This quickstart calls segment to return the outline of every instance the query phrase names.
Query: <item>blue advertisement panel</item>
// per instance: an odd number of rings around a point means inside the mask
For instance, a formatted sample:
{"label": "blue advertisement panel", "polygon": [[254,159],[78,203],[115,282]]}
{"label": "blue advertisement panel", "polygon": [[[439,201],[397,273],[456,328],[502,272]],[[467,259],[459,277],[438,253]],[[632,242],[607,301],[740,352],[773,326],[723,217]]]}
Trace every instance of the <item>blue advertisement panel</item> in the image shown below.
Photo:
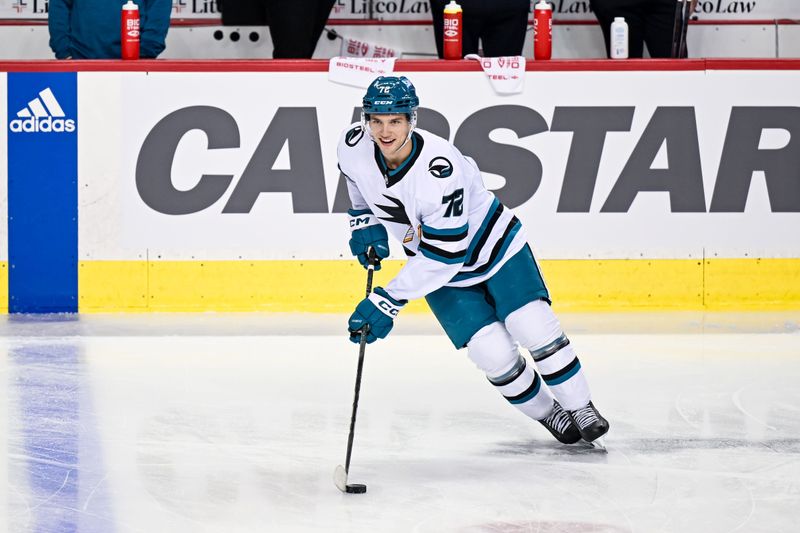
{"label": "blue advertisement panel", "polygon": [[77,73],[9,73],[7,77],[8,149],[9,313],[77,312],[77,127]]}

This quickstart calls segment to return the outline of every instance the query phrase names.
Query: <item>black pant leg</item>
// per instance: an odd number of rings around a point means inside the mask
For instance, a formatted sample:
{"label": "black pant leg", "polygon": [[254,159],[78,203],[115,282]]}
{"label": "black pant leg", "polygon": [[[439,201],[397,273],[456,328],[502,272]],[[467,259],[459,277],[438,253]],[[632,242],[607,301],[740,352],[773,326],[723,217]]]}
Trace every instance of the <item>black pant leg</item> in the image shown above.
{"label": "black pant leg", "polygon": [[671,58],[672,48],[675,12],[677,3],[675,0],[652,0],[647,4],[646,13],[647,20],[644,30],[644,39],[650,56],[656,58]]}
{"label": "black pant leg", "polygon": [[447,2],[446,0],[429,0],[433,21],[433,27],[435,42],[438,56],[441,60],[443,57],[443,12],[444,7]]}
{"label": "black pant leg", "polygon": [[333,3],[328,0],[267,0],[266,4],[270,27],[270,31],[274,47],[273,58],[310,58],[313,54],[317,41],[326,22]]}
{"label": "black pant leg", "polygon": [[610,14],[610,10],[607,4],[602,0],[590,0],[590,6],[600,26],[600,28],[603,34],[603,40],[607,57],[610,57],[610,25],[613,20],[613,15]]}
{"label": "black pant leg", "polygon": [[310,51],[312,56],[324,29],[336,0],[317,0],[313,20],[313,24],[311,40],[312,43]]}
{"label": "black pant leg", "polygon": [[462,33],[462,57],[468,54],[478,54],[479,50],[479,40],[484,30],[485,19],[482,15],[474,13],[468,14],[465,12],[462,17],[463,24]]}
{"label": "black pant leg", "polygon": [[[624,17],[628,27],[628,58],[642,58],[644,55],[644,43],[645,29],[648,22],[641,7],[635,6],[628,9],[626,9],[615,15]],[[614,21],[612,16],[611,22]]]}
{"label": "black pant leg", "polygon": [[643,0],[638,3],[628,1],[612,0],[590,0],[590,4],[602,29],[607,56],[610,58],[610,29],[615,17],[624,17],[629,29],[628,44],[629,51],[628,58],[643,58],[644,46],[645,23],[642,10],[638,4],[647,2],[651,0]]}
{"label": "black pant leg", "polygon": [[481,37],[484,55],[490,57],[522,55],[528,22],[528,9],[525,5],[523,9],[498,12],[484,25]]}

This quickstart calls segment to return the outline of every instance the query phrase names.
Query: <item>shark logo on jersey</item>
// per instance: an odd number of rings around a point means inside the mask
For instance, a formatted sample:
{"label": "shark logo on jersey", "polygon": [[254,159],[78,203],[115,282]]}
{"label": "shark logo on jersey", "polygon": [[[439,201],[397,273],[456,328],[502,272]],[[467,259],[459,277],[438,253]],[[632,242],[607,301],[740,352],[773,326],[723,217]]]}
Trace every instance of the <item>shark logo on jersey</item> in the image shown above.
{"label": "shark logo on jersey", "polygon": [[397,199],[384,195],[382,196],[394,204],[393,206],[385,206],[377,204],[375,205],[389,215],[388,217],[378,217],[379,219],[406,225],[412,225],[405,211],[405,207],[402,202]]}
{"label": "shark logo on jersey", "polygon": [[428,170],[435,178],[446,178],[451,176],[453,171],[453,167],[451,163],[447,158],[439,156],[430,161]]}
{"label": "shark logo on jersey", "polygon": [[360,141],[364,134],[363,130],[361,126],[356,126],[347,132],[345,138],[345,142],[347,146],[352,147],[356,145]]}

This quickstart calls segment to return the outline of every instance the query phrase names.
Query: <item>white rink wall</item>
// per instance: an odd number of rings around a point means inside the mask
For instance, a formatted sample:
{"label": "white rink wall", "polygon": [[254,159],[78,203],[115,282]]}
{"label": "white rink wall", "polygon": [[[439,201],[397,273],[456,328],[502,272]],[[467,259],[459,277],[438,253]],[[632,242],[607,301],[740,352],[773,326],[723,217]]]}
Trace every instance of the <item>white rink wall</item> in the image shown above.
{"label": "white rink wall", "polygon": [[[754,171],[745,199],[719,170],[740,152],[796,154],[798,130],[775,123],[756,134],[743,132],[741,123],[729,124],[732,115],[750,106],[762,110],[797,109],[800,73],[793,71],[696,71],[628,72],[527,72],[524,93],[498,98],[481,72],[404,72],[414,81],[423,104],[420,123],[449,128],[449,137],[479,162],[487,185],[524,220],[542,259],[605,258],[800,257],[800,241],[785,228],[800,226],[800,206],[777,206],[778,194],[771,198],[764,172]],[[80,258],[125,260],[142,259],[146,252],[161,259],[334,259],[341,256],[342,205],[336,205],[340,179],[336,163],[336,144],[343,128],[350,122],[363,90],[328,82],[326,72],[181,72],[79,72]],[[239,137],[212,150],[207,149],[210,133],[198,127],[171,138],[155,131],[169,117],[189,116],[194,110],[226,121]],[[203,200],[203,208],[186,208],[189,194],[175,192],[159,208],[146,199],[145,189],[166,180],[178,191],[192,191],[208,174],[229,176],[229,184],[219,195]],[[578,116],[598,127],[604,119],[630,123],[597,139],[569,122]],[[770,169],[769,179],[776,192],[792,170],[782,167],[785,157]],[[146,147],[148,140],[156,145],[175,144],[174,151],[156,158]],[[600,159],[579,170],[566,168],[585,160],[600,149]],[[597,174],[590,191],[575,181],[588,172]],[[281,192],[282,171],[297,181],[290,192]],[[269,232],[269,245],[253,237],[260,227]],[[158,176],[142,187],[136,176]],[[453,98],[454,87],[470,98]],[[523,118],[506,123],[514,114]]]}
{"label": "white rink wall", "polygon": [[[336,141],[358,114],[364,90],[328,81],[328,61],[284,62],[263,61],[157,62],[6,62],[10,129],[21,127],[28,106],[49,88],[77,122],[75,134],[28,138],[26,131],[8,133],[8,175],[16,234],[1,244],[8,249],[10,312],[39,302],[34,298],[57,294],[82,312],[246,310],[341,312],[362,280],[346,249],[348,197],[336,163]],[[522,219],[551,285],[570,309],[641,307],[661,309],[792,309],[797,307],[800,240],[788,229],[800,226],[797,171],[800,160],[800,61],[710,60],[664,61],[568,61],[529,66],[521,94],[497,95],[476,62],[398,61],[394,72],[411,77],[422,100],[418,126],[447,138],[481,167],[486,185]],[[40,246],[24,232],[42,229],[49,244],[56,230],[64,246]],[[395,244],[383,275],[402,268],[403,251]],[[77,176],[77,181],[38,181],[58,173]],[[62,160],[44,143],[60,141]],[[47,277],[34,277],[40,265],[53,266]],[[43,164],[61,166],[39,172]]]}

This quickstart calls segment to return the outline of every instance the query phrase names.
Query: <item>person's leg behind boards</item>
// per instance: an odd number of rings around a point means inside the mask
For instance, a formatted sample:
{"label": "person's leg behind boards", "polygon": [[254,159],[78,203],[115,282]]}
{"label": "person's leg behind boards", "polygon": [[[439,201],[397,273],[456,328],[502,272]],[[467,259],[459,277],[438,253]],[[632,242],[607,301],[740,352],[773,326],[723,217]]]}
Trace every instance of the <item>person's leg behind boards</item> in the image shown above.
{"label": "person's leg behind boards", "polygon": [[483,28],[481,39],[483,46],[484,57],[494,57],[524,55],[523,50],[528,23],[529,5],[523,0],[522,6],[511,6],[502,10],[498,10],[490,16]]}
{"label": "person's leg behind boards", "polygon": [[675,17],[676,5],[683,5],[673,0],[653,0],[646,6],[646,23],[644,26],[643,38],[646,44],[650,57],[657,58],[671,58],[672,52],[675,24]]}

